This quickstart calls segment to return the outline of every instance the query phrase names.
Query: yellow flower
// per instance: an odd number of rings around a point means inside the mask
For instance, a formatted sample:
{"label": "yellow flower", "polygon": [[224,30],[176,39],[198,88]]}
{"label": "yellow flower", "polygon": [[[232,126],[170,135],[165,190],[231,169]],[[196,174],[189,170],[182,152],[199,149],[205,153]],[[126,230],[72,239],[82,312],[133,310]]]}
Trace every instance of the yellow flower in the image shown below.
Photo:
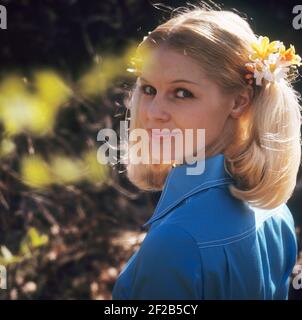
{"label": "yellow flower", "polygon": [[301,58],[300,56],[295,54],[295,47],[292,45],[290,45],[290,48],[286,49],[283,45],[280,49],[281,61],[290,62],[292,63],[290,64],[297,64],[299,67],[301,64]]}
{"label": "yellow flower", "polygon": [[280,44],[280,42],[278,41],[274,41],[270,43],[269,38],[260,36],[258,39],[258,41],[251,44],[251,46],[254,51],[255,52],[251,55],[251,59],[254,60],[259,59],[263,60],[267,58],[270,53],[274,53],[279,48]]}

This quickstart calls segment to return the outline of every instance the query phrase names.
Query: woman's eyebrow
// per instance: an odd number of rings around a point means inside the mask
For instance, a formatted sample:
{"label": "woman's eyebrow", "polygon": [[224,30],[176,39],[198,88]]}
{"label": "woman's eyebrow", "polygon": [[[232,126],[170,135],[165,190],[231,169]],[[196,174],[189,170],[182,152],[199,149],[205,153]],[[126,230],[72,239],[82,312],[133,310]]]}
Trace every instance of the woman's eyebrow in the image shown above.
{"label": "woman's eyebrow", "polygon": [[[181,79],[176,79],[178,80],[174,80],[169,83],[173,83],[184,82],[194,84],[199,86],[201,85],[197,83],[189,80]],[[142,77],[138,77],[145,82],[149,82],[149,81]]]}

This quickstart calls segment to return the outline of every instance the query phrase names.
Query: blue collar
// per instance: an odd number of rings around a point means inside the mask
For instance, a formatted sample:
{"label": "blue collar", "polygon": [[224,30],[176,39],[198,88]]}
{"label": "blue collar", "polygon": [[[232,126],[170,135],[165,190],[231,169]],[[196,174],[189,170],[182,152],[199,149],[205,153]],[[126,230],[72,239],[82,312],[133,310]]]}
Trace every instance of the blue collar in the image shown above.
{"label": "blue collar", "polygon": [[[225,169],[224,158],[224,154],[222,153],[215,154],[217,155],[200,160],[193,164],[184,164],[172,168],[169,172],[167,177],[158,203],[152,216],[143,226],[144,227],[147,225],[160,218],[185,199],[190,196],[205,189],[211,188],[211,187],[225,184],[234,183],[233,179]],[[199,162],[204,162],[200,165],[204,165],[204,170],[202,174],[196,175],[187,175],[187,168],[192,167],[194,168]]]}

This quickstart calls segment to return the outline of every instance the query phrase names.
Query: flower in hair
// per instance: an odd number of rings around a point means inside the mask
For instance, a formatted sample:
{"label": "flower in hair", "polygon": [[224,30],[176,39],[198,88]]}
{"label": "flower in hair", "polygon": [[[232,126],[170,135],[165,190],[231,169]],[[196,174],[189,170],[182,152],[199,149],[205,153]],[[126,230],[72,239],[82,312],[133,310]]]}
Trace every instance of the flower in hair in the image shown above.
{"label": "flower in hair", "polygon": [[253,78],[255,79],[256,85],[262,85],[262,80],[264,79],[270,82],[278,82],[286,77],[290,78],[296,71],[297,67],[302,65],[300,56],[295,53],[295,48],[292,44],[287,50],[282,41],[276,41],[270,42],[268,37],[261,36],[256,40],[258,41],[251,44],[251,52],[249,56],[250,62],[245,64],[246,69],[248,72],[245,77],[250,85],[254,82]]}

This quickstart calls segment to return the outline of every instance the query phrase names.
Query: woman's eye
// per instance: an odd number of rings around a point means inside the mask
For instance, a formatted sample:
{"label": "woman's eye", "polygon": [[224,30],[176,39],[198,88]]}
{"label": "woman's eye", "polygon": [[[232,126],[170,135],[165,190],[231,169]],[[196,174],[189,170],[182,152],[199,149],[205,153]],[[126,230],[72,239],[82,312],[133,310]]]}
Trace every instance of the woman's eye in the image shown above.
{"label": "woman's eye", "polygon": [[156,90],[152,87],[148,85],[144,85],[140,87],[141,90],[143,94],[149,95],[156,94]]}
{"label": "woman's eye", "polygon": [[[177,94],[176,94],[178,98],[192,98],[193,96],[193,94],[189,91],[185,89],[179,88],[177,89],[176,90]],[[179,94],[178,96],[178,92],[181,92],[180,96]]]}
{"label": "woman's eye", "polygon": [[[189,98],[193,98],[193,94],[189,91],[185,89],[181,88],[177,88],[175,91],[176,97],[180,99]],[[141,92],[146,95],[155,95],[156,93],[156,89],[151,86],[147,85],[141,85],[140,88]]]}

